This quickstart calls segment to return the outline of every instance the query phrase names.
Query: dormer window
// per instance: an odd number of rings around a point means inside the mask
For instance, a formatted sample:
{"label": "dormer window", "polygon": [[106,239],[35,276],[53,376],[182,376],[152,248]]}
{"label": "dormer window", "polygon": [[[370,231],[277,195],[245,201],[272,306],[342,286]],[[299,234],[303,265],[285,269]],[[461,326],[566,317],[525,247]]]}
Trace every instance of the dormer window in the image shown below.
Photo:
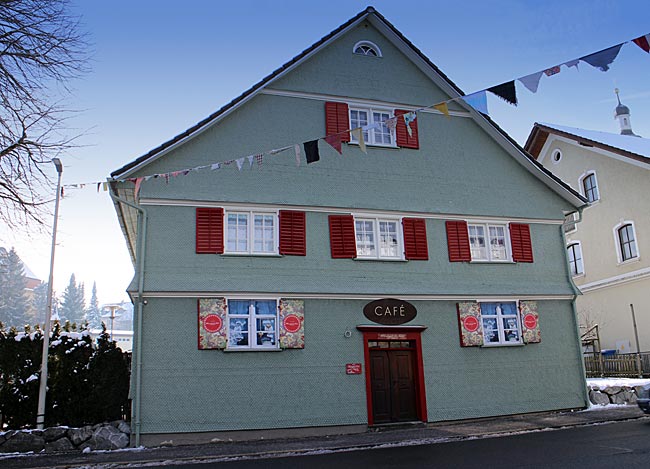
{"label": "dormer window", "polygon": [[378,46],[373,43],[369,41],[360,41],[354,45],[353,49],[353,53],[357,55],[361,55],[373,57],[382,57],[381,51]]}

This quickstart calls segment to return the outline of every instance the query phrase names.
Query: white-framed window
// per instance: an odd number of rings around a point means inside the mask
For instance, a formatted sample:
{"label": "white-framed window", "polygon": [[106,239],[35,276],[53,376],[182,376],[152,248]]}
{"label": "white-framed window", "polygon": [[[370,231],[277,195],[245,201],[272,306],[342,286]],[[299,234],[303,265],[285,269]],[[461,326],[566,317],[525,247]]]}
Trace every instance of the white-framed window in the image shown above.
{"label": "white-framed window", "polygon": [[[362,129],[364,141],[371,145],[388,146],[396,147],[395,135],[386,126],[385,121],[393,117],[393,111],[384,109],[368,108],[350,105],[349,109],[350,117],[350,128],[355,129],[361,127]],[[352,133],[351,136],[351,143],[358,143],[358,141]]]}
{"label": "white-framed window", "polygon": [[471,256],[472,261],[504,262],[511,260],[511,254],[509,249],[508,228],[506,224],[479,223],[473,222],[468,222],[468,226]]}
{"label": "white-framed window", "polygon": [[501,302],[482,302],[480,303],[484,340],[484,345],[488,346],[492,345],[517,344],[522,343],[521,334],[521,328],[518,310],[518,305],[516,301],[505,301]]}
{"label": "white-framed window", "polygon": [[570,269],[573,276],[576,276],[584,274],[584,266],[581,245],[580,241],[572,241],[567,247],[567,252]]}
{"label": "white-framed window", "polygon": [[233,210],[226,212],[225,237],[225,253],[254,254],[278,254],[278,215],[274,212],[266,212],[244,211]]}
{"label": "white-framed window", "polygon": [[617,251],[619,262],[622,263],[637,259],[640,257],[637,244],[637,238],[635,230],[634,223],[630,221],[625,221],[616,226],[614,230],[617,247]]}
{"label": "white-framed window", "polygon": [[596,173],[592,171],[584,175],[580,179],[580,186],[583,194],[588,201],[592,203],[600,199],[599,190],[596,175]]}
{"label": "white-framed window", "polygon": [[403,252],[402,231],[400,227],[400,219],[371,217],[355,216],[355,233],[357,258],[364,259],[403,259]]}
{"label": "white-framed window", "polygon": [[353,47],[353,53],[357,55],[367,56],[372,57],[383,57],[380,49],[377,45],[372,42],[363,40],[365,41],[360,41],[356,43]]}
{"label": "white-framed window", "polygon": [[277,349],[279,345],[278,338],[278,312],[277,299],[258,299],[254,300],[242,299],[229,299],[227,305],[228,349]]}

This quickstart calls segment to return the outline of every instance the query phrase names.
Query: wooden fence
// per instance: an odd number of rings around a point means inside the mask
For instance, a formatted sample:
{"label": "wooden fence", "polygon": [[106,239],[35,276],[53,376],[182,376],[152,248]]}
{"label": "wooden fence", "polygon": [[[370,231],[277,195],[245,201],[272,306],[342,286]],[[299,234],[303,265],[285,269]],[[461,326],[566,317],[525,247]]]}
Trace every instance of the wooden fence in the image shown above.
{"label": "wooden fence", "polygon": [[601,355],[597,353],[584,354],[584,360],[586,372],[586,377],[601,377],[605,376],[612,377],[626,377],[635,378],[641,376],[646,377],[650,377],[650,352],[643,352],[638,354],[636,353],[607,355]]}

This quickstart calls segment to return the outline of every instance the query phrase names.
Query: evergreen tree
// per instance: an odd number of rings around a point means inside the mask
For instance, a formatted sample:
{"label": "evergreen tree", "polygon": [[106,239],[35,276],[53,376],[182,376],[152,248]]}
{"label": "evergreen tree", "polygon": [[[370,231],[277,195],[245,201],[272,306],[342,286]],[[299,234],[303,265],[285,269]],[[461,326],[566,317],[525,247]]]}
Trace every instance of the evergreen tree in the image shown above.
{"label": "evergreen tree", "polygon": [[60,316],[61,320],[66,320],[72,323],[80,324],[83,322],[85,311],[85,299],[83,282],[78,284],[77,285],[74,273],[73,273],[70,278],[69,284],[64,291],[62,301],[58,312]]}
{"label": "evergreen tree", "polygon": [[96,282],[94,282],[93,285],[91,298],[89,306],[86,312],[86,320],[88,324],[91,329],[99,329],[102,323],[101,318],[101,312],[98,305],[97,294]]}
{"label": "evergreen tree", "polygon": [[24,271],[24,265],[13,248],[8,253],[5,248],[0,250],[0,322],[10,326],[24,326],[25,319],[25,314],[29,306],[25,290],[26,282]]}

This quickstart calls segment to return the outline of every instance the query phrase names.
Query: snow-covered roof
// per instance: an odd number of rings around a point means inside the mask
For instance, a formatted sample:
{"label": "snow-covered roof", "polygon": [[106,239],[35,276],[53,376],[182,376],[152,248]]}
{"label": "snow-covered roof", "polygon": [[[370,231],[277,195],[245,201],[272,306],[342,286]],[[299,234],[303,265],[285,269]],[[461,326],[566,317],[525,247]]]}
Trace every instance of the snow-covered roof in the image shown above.
{"label": "snow-covered roof", "polygon": [[539,125],[595,142],[617,149],[632,153],[646,158],[650,158],[650,139],[643,138],[638,136],[633,136],[576,128],[547,123],[540,123]]}

